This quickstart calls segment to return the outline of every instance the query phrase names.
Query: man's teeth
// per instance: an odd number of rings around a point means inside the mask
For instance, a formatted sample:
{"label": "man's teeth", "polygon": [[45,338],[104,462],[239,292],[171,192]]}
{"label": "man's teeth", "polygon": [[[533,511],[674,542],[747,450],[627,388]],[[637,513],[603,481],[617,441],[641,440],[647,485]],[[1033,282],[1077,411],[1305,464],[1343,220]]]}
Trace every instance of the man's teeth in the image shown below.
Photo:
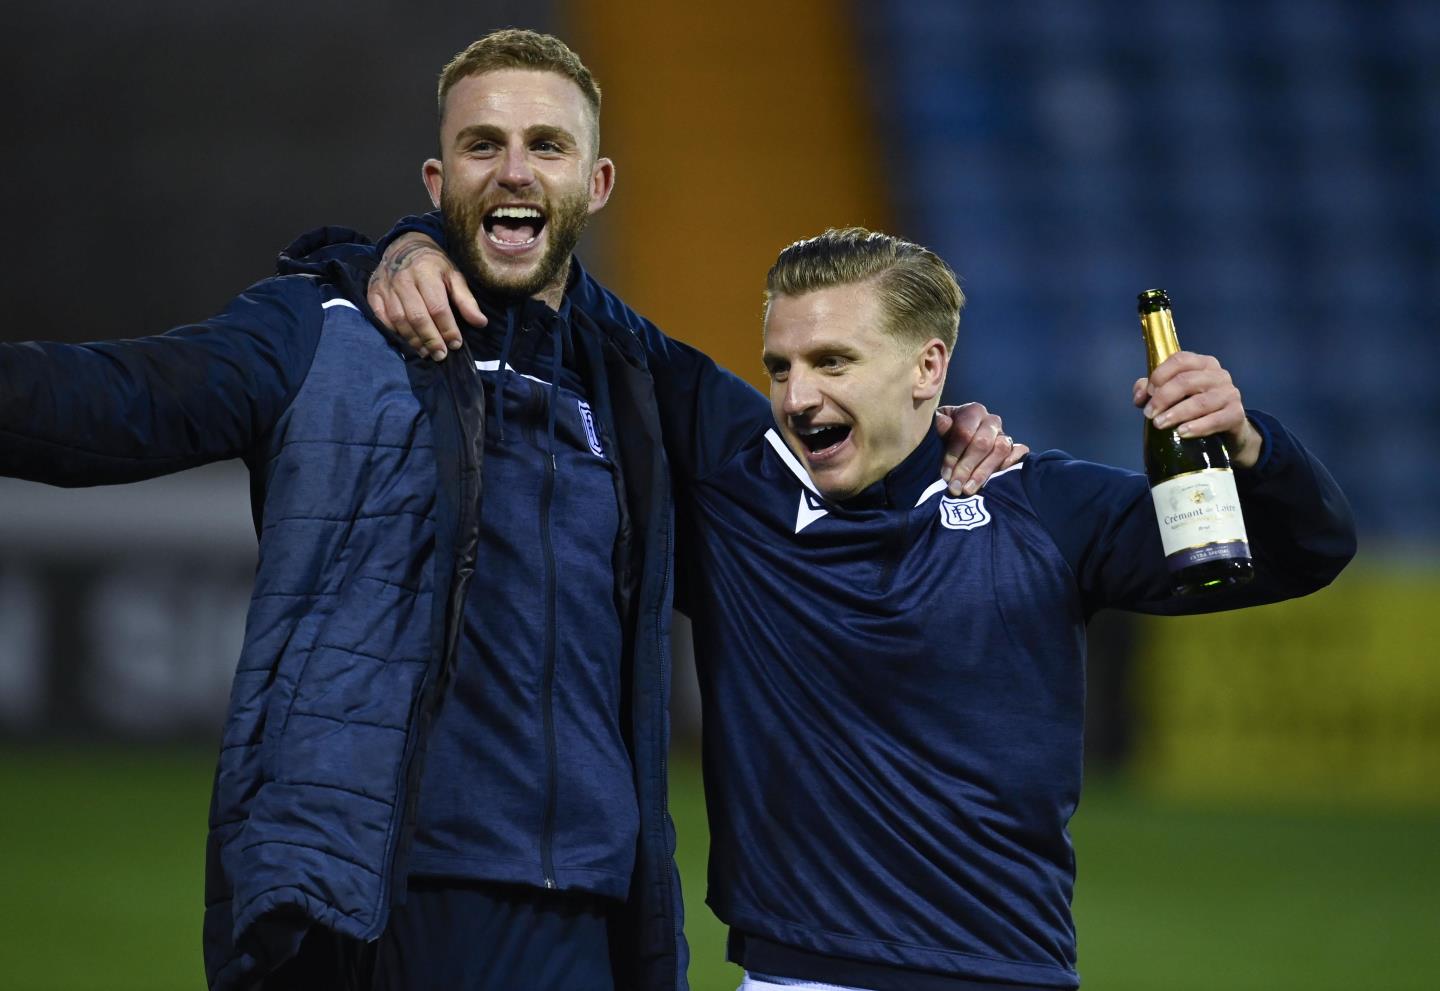
{"label": "man's teeth", "polygon": [[487,232],[487,237],[495,244],[508,246],[527,245],[533,243],[539,235],[532,235],[528,239],[520,240],[507,240],[499,238],[493,230]]}
{"label": "man's teeth", "polygon": [[491,243],[508,248],[524,247],[533,244],[545,226],[545,217],[538,208],[526,205],[505,205],[493,209],[486,215],[483,227]]}
{"label": "man's teeth", "polygon": [[848,436],[851,428],[842,424],[813,426],[796,426],[795,431],[807,448],[812,452],[820,451],[840,443]]}

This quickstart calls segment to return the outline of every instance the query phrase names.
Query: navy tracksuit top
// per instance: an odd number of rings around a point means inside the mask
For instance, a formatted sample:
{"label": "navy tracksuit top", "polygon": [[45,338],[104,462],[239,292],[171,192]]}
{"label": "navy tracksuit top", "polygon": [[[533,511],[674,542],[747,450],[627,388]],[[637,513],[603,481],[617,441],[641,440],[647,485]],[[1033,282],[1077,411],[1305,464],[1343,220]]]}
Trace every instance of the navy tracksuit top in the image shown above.
{"label": "navy tracksuit top", "polygon": [[1251,414],[1266,439],[1263,462],[1238,478],[1257,569],[1257,579],[1233,593],[1173,599],[1147,483],[1142,475],[1046,452],[994,477],[977,497],[950,500],[938,475],[943,445],[932,434],[885,479],[841,506],[823,500],[773,427],[765,398],[693,350],[653,334],[646,337],[677,487],[677,606],[692,617],[703,699],[704,758],[711,839],[708,903],[732,929],[731,957],[754,972],[888,991],[1010,985],[1074,988],[1078,983],[1071,899],[1075,865],[1066,827],[1080,797],[1086,620],[1104,606],[1170,614],[1239,607],[1307,593],[1329,582],[1354,552],[1354,524],[1343,496],[1328,475],[1273,418]]}

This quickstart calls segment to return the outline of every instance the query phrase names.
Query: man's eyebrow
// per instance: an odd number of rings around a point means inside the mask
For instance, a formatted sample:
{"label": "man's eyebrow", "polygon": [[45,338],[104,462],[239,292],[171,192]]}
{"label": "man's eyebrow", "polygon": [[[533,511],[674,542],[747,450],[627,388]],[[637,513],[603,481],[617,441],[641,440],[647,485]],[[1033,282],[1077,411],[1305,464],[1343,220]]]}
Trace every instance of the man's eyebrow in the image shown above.
{"label": "man's eyebrow", "polygon": [[864,356],[864,350],[847,339],[821,339],[813,342],[805,348],[804,353],[809,356],[820,355],[838,355],[849,358],[859,358]]}
{"label": "man's eyebrow", "polygon": [[454,143],[459,147],[481,139],[487,140],[498,143],[504,143],[504,131],[497,126],[489,124],[473,124],[463,128],[457,133]]}
{"label": "man's eyebrow", "polygon": [[[842,340],[815,341],[798,352],[798,358],[809,360],[834,355],[857,361],[865,358],[865,351],[852,343]],[[767,350],[762,352],[761,361],[766,368],[791,364],[792,358]]]}
{"label": "man's eyebrow", "polygon": [[550,139],[562,144],[577,145],[577,138],[567,130],[557,125],[536,125],[526,130],[526,139],[532,142],[537,140]]}

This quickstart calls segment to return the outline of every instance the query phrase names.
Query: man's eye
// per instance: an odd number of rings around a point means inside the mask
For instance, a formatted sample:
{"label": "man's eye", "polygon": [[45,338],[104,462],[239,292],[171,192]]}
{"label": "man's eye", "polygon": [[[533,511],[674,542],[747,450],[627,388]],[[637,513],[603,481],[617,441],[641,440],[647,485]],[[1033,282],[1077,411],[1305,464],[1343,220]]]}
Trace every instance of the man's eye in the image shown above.
{"label": "man's eye", "polygon": [[551,141],[542,141],[536,143],[533,147],[535,151],[548,154],[558,154],[563,150],[558,143]]}
{"label": "man's eye", "polygon": [[816,367],[825,371],[838,371],[843,369],[847,363],[845,359],[839,356],[827,356],[822,358],[816,363]]}
{"label": "man's eye", "polygon": [[783,382],[787,376],[788,369],[784,367],[774,366],[766,366],[766,373],[771,381],[779,382]]}
{"label": "man's eye", "polygon": [[473,154],[489,154],[494,153],[498,146],[494,143],[489,141],[480,141],[474,143],[469,147],[468,151]]}

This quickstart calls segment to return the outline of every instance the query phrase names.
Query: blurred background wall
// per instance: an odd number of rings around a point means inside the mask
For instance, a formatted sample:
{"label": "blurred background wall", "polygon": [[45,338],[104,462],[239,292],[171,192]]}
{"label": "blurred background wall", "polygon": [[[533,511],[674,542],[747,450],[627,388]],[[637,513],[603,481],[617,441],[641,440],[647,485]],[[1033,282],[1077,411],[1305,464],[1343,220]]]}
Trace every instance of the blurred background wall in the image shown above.
{"label": "blurred background wall", "polygon": [[[0,43],[1,213],[10,223],[0,253],[5,340],[110,338],[146,334],[215,312],[238,289],[269,274],[275,253],[300,231],[331,222],[381,234],[395,217],[427,208],[418,166],[434,149],[433,78],[451,54],[488,29],[513,23],[561,32],[589,62],[605,89],[604,150],[618,162],[618,191],[581,246],[586,263],[639,310],[757,383],[762,275],[781,246],[831,225],[862,223],[934,246],[961,275],[969,298],[947,394],[986,401],[1030,445],[1139,468],[1139,421],[1127,398],[1144,365],[1133,307],[1135,292],[1157,285],[1171,290],[1183,344],[1222,357],[1251,404],[1280,414],[1325,461],[1350,495],[1361,523],[1362,555],[1332,590],[1310,600],[1227,616],[1160,624],[1103,616],[1092,631],[1092,771],[1149,800],[1425,815],[1440,805],[1440,469],[1436,278],[1440,268],[1440,8],[1426,0],[1195,0],[845,3],[740,1],[697,9],[647,0],[508,2],[103,3],[66,0],[10,10]],[[226,464],[125,489],[61,492],[0,479],[0,738],[22,753],[41,743],[112,749],[117,743],[214,743],[243,622],[254,552],[243,468]],[[694,744],[695,703],[680,681],[678,746]]]}

